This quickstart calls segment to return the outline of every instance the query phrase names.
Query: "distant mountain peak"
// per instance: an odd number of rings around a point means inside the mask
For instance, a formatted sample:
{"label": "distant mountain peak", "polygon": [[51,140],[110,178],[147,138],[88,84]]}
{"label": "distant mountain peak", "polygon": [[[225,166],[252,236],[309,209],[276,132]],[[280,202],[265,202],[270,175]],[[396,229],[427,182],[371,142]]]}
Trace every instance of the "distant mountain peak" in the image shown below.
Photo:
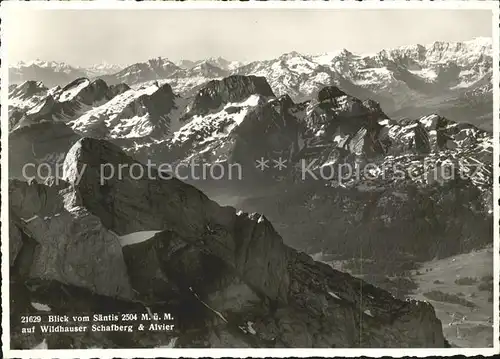
{"label": "distant mountain peak", "polygon": [[159,57],[155,58],[152,58],[147,60],[147,63],[152,67],[160,67],[167,68],[167,67],[180,69],[178,66],[167,58],[163,57]]}
{"label": "distant mountain peak", "polygon": [[346,93],[335,86],[329,86],[322,88],[318,93],[317,98],[321,103],[322,101],[330,99],[334,99],[338,97],[344,96],[347,94]]}
{"label": "distant mountain peak", "polygon": [[70,67],[70,65],[64,62],[52,61],[42,60],[38,58],[37,59],[29,61],[21,61],[17,62],[16,66],[33,66],[33,65],[41,67]]}
{"label": "distant mountain peak", "polygon": [[305,56],[297,51],[289,51],[291,52],[287,52],[281,55],[280,57],[285,58],[296,57],[300,57]]}

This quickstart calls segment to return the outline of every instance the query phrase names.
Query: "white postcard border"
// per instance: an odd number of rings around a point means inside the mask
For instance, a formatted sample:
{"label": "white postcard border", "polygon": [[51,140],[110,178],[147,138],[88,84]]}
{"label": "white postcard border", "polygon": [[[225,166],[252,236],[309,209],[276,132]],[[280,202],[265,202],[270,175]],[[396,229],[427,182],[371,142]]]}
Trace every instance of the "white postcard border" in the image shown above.
{"label": "white postcard border", "polygon": [[[492,355],[499,353],[500,348],[498,340],[499,336],[499,253],[500,249],[498,224],[500,220],[499,205],[500,187],[498,181],[500,176],[499,145],[499,113],[500,109],[499,88],[500,81],[498,64],[500,51],[499,40],[499,7],[497,1],[449,1],[435,2],[423,1],[419,2],[391,1],[382,2],[375,0],[359,2],[326,2],[320,1],[304,2],[300,1],[286,2],[279,1],[259,2],[212,2],[208,1],[164,2],[106,1],[62,1],[3,2],[0,8],[2,39],[5,45],[4,37],[9,19],[6,15],[10,10],[22,7],[40,10],[76,9],[103,9],[126,10],[166,9],[175,10],[198,9],[303,9],[356,9],[360,10],[375,9],[464,9],[492,10],[493,66],[493,86],[494,116],[493,122],[494,154],[494,225],[498,228],[494,232],[494,295],[493,301],[494,311],[494,328],[493,337],[496,341],[493,348],[385,349],[358,348],[354,349],[274,348],[230,349],[194,349],[172,348],[132,349],[80,349],[10,350],[9,266],[8,175],[8,120],[1,120],[1,192],[2,196],[0,217],[1,221],[2,285],[2,350],[5,358],[86,358],[181,357],[306,357],[317,356],[321,357],[342,356],[350,357],[363,355],[372,357],[391,356],[395,357],[412,356]],[[8,119],[8,109],[6,105],[8,100],[8,56],[4,45],[0,48],[1,62],[1,104],[1,119]]]}

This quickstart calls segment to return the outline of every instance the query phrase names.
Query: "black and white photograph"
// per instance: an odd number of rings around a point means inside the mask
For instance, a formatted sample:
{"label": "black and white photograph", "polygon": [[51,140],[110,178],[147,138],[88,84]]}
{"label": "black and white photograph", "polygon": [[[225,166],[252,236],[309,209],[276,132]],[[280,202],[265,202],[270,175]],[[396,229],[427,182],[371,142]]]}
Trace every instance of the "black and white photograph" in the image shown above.
{"label": "black and white photograph", "polygon": [[2,349],[6,358],[223,356],[450,355],[492,355],[499,352],[499,249],[498,182],[499,174],[499,9],[496,1],[468,2],[243,2],[70,2],[4,2],[1,9],[2,102],[2,208]]}

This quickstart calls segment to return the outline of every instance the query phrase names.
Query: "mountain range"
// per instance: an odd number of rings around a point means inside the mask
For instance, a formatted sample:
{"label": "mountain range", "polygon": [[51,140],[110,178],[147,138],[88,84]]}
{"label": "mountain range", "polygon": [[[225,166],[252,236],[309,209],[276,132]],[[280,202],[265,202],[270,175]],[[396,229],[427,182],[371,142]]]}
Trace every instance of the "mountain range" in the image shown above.
{"label": "mountain range", "polygon": [[[69,339],[63,335],[13,335],[13,348],[31,348],[43,340],[52,348],[120,347],[125,344],[137,347],[449,347],[432,304],[410,300],[408,272],[417,270],[420,263],[469,252],[493,244],[493,138],[487,118],[488,103],[492,103],[490,42],[485,38],[463,43],[408,47],[363,57],[346,51],[314,57],[291,53],[274,60],[241,65],[218,60],[176,63],[160,58],[97,77],[78,77],[55,87],[34,79],[9,86],[9,178],[11,293],[16,293],[12,314],[36,312],[32,303],[41,303],[58,313],[160,310],[177,313],[176,330],[168,335],[88,335]],[[329,266],[331,259],[379,273],[398,290],[389,292]],[[149,168],[151,162],[154,178],[137,178],[130,172],[103,180],[100,171],[103,165]],[[405,118],[391,116],[396,106],[410,100],[440,109]],[[36,181],[26,181],[25,164],[42,165],[58,178],[30,171]],[[171,169],[200,165],[212,175],[203,178]],[[461,113],[461,117],[441,115],[446,104],[451,114]],[[13,334],[23,325],[14,321]]]}
{"label": "mountain range", "polygon": [[430,112],[453,118],[460,122],[468,122],[473,117],[477,124],[487,130],[492,118],[491,85],[492,71],[492,38],[478,38],[469,41],[459,42],[436,42],[426,45],[413,45],[390,49],[385,49],[373,54],[355,54],[345,49],[335,52],[317,55],[310,55],[291,52],[273,59],[244,63],[218,58],[195,61],[185,60],[174,62],[162,57],[126,66],[99,65],[88,69],[70,66],[63,63],[36,61],[32,63],[17,64],[9,69],[10,83],[20,83],[26,80],[42,81],[47,87],[66,84],[79,77],[101,78],[109,84],[125,83],[130,86],[140,86],[151,81],[168,82],[176,93],[183,95],[193,94],[198,87],[211,80],[218,79],[234,74],[264,76],[276,95],[288,95],[295,101],[299,102],[313,98],[315,93],[324,86],[336,86],[361,99],[372,99],[380,103],[387,113],[395,118],[422,116]]}
{"label": "mountain range", "polygon": [[[294,194],[294,199],[301,198],[306,202],[313,198],[315,191],[324,191],[324,186],[338,188],[330,194],[354,192],[364,208],[370,196],[391,195],[391,201],[399,201],[397,193],[411,191],[402,197],[414,200],[417,192],[425,203],[402,202],[410,209],[408,221],[416,215],[413,211],[424,205],[433,190],[441,207],[448,200],[455,201],[462,195],[473,198],[466,209],[463,225],[476,220],[487,222],[492,212],[492,134],[471,124],[455,122],[435,114],[398,121],[391,119],[374,100],[359,100],[336,87],[325,87],[310,101],[296,103],[288,96],[275,96],[269,83],[262,77],[234,75],[220,80],[212,80],[191,97],[185,98],[174,93],[168,84],[154,84],[134,89],[124,84],[108,85],[102,80],[78,79],[64,87],[48,90],[39,83],[29,82],[13,88],[11,92],[13,101],[37,103],[31,107],[11,112],[10,152],[10,177],[22,178],[22,168],[25,163],[52,164],[54,171],[74,143],[82,136],[112,141],[129,155],[144,163],[148,160],[155,164],[167,163],[176,166],[198,163],[230,166],[233,162],[242,166],[243,178],[238,181],[194,181],[195,185],[211,193],[249,190],[255,194],[264,188],[278,187],[304,189],[301,195]],[[450,244],[436,246],[430,236],[426,241],[432,247],[421,246],[423,258],[454,254],[458,249]],[[325,244],[315,243],[314,237],[300,238],[297,231],[291,231],[286,240],[304,250],[310,247],[325,249]],[[261,171],[254,164],[263,158],[271,162],[280,159],[288,163],[285,169]],[[338,169],[342,165],[361,170],[358,175],[345,177]],[[397,238],[401,221],[393,221],[396,250],[406,252]],[[486,236],[476,236],[470,247],[491,240]],[[422,223],[431,231],[444,229],[432,221]],[[375,172],[365,172],[363,167],[376,165]],[[449,196],[442,194],[447,185],[451,191]],[[400,209],[394,216],[405,215]],[[261,206],[269,211],[272,206]]]}

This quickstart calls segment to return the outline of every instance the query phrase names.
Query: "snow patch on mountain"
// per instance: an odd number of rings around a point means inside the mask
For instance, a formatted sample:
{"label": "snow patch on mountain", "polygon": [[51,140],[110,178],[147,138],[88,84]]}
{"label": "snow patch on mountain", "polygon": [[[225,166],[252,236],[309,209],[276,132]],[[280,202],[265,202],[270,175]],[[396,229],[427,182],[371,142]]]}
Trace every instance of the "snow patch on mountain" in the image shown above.
{"label": "snow patch on mountain", "polygon": [[239,103],[228,103],[218,112],[202,116],[197,115],[192,118],[189,123],[180,128],[173,136],[172,141],[173,144],[185,141],[190,138],[199,138],[199,134],[206,134],[202,141],[197,144],[201,145],[211,143],[218,139],[227,137],[234,129],[242,123],[250,109],[256,106],[263,97],[259,95],[251,95],[245,100]]}
{"label": "snow patch on mountain", "polygon": [[31,302],[31,306],[38,311],[42,311],[47,312],[51,311],[51,309],[48,305],[36,302]]}
{"label": "snow patch on mountain", "polygon": [[31,108],[26,112],[26,115],[33,115],[37,113],[42,112],[43,109],[50,106],[48,103],[48,99],[44,99],[46,100],[41,101],[37,104]]}
{"label": "snow patch on mountain", "polygon": [[76,82],[69,87],[65,87],[61,93],[59,95],[57,99],[60,102],[65,102],[69,101],[73,99],[85,88],[90,84],[90,80],[89,80],[85,78],[78,82]]}
{"label": "snow patch on mountain", "polygon": [[368,86],[379,83],[391,83],[394,79],[391,71],[386,68],[382,67],[380,68],[362,69],[359,70],[355,79],[353,79],[353,83],[362,86]]}
{"label": "snow patch on mountain", "polygon": [[435,70],[428,68],[423,68],[425,69],[417,70],[410,70],[409,72],[423,79],[427,82],[431,82],[435,81],[438,75]]}
{"label": "snow patch on mountain", "polygon": [[126,235],[120,236],[119,235],[119,240],[122,247],[130,245],[144,242],[153,238],[157,233],[162,232],[158,230],[153,230],[155,231],[145,231],[130,233]]}
{"label": "snow patch on mountain", "polygon": [[[119,95],[102,105],[94,108],[70,123],[71,127],[76,131],[84,134],[94,130],[99,129],[104,137],[115,138],[133,138],[151,135],[156,128],[158,124],[151,122],[151,113],[140,103],[139,99],[144,96],[148,97],[153,95],[162,87],[157,83],[137,89],[131,89]],[[164,118],[164,127],[168,128],[168,120]],[[134,110],[126,112],[132,106]]]}

